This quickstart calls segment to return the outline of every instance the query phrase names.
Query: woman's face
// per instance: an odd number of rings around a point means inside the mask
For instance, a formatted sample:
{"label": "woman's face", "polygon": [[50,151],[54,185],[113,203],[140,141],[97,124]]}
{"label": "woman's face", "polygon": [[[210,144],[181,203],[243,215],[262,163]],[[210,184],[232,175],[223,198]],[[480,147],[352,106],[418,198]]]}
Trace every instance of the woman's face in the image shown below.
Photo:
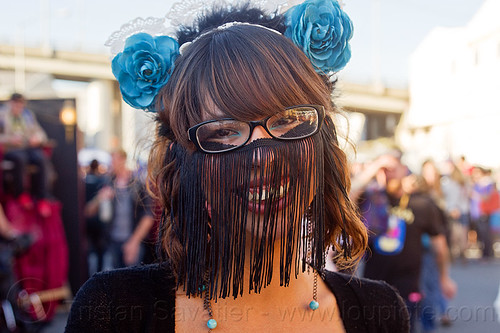
{"label": "woman's face", "polygon": [[[298,270],[298,258],[306,259],[306,249],[309,244],[323,244],[322,235],[311,240],[305,234],[316,235],[323,231],[323,197],[313,201],[313,196],[322,194],[323,168],[323,145],[322,138],[318,135],[296,140],[275,140],[259,124],[254,129],[245,145],[229,151],[220,153],[207,153],[199,149],[190,152],[178,143],[172,145],[170,153],[179,171],[179,191],[174,203],[178,217],[172,225],[181,242],[186,248],[187,262],[194,263],[204,257],[223,282],[236,265],[241,268],[238,272],[244,272],[243,267],[248,267],[254,285],[249,288],[259,291],[265,271],[269,270],[278,250],[283,261],[280,272],[287,276],[287,271],[294,261]],[[217,119],[218,115],[205,114],[204,120]]]}
{"label": "woman's face", "polygon": [[[259,125],[254,128],[247,143],[243,147],[231,152],[216,154],[207,154],[207,161],[212,166],[206,165],[206,170],[213,170],[215,164],[215,168],[225,169],[225,177],[235,179],[230,189],[217,187],[231,196],[231,202],[238,204],[247,211],[246,218],[247,232],[258,220],[261,227],[266,224],[261,222],[269,218],[269,214],[275,216],[278,224],[276,231],[279,236],[282,232],[282,226],[291,222],[298,223],[301,219],[300,213],[304,213],[304,209],[291,209],[296,205],[311,205],[315,192],[315,177],[314,166],[311,162],[309,168],[302,167],[308,162],[292,165],[287,162],[290,158],[300,160],[307,156],[309,161],[314,161],[312,145],[306,145],[299,149],[293,148],[297,141],[285,142],[273,139],[263,127]],[[248,163],[238,164],[241,168],[224,165],[231,160],[230,153],[238,158],[247,159]],[[210,217],[213,209],[222,203],[215,203],[213,196],[220,196],[216,194],[208,195],[206,204]],[[205,112],[202,116],[203,120],[208,120],[227,117],[220,111],[210,113]],[[308,182],[306,188],[301,190],[301,199],[296,199],[298,188],[297,182]],[[282,149],[275,149],[277,141],[280,145],[287,145]],[[245,175],[243,180],[241,175]],[[286,224],[281,223],[286,220]],[[263,232],[261,228],[259,234]],[[305,189],[307,193],[303,193]]]}

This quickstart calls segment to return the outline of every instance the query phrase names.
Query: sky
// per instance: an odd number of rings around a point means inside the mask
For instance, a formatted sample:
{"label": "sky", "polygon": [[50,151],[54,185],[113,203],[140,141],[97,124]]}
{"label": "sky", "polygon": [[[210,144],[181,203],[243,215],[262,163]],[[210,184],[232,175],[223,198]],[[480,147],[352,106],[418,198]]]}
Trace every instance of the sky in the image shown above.
{"label": "sky", "polygon": [[[408,64],[412,53],[432,29],[439,26],[450,27],[465,26],[485,0],[344,0],[345,10],[352,19],[354,26],[354,35],[351,41],[352,53],[352,60],[340,74],[341,78],[351,82],[363,84],[380,83],[388,87],[405,89],[408,85]],[[104,45],[107,38],[123,24],[137,17],[163,17],[175,1],[168,0],[35,0],[0,0],[2,10],[0,12],[0,44],[13,44],[31,46],[39,46],[47,42],[54,50],[75,50],[92,53],[108,54],[109,50]],[[195,0],[183,0],[187,2]]]}

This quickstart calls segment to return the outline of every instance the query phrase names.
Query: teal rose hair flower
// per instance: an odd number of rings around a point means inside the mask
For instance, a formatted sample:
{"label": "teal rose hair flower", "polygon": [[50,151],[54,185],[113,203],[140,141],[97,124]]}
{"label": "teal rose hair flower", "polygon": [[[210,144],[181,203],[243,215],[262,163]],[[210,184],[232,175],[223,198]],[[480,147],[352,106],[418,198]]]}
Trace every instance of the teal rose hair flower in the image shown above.
{"label": "teal rose hair flower", "polygon": [[124,101],[134,108],[152,110],[151,106],[160,88],[166,84],[170,77],[174,66],[174,62],[179,54],[179,46],[176,40],[168,36],[161,36],[153,37],[146,33],[138,33],[127,38],[123,51],[117,54],[112,61],[112,71],[119,83],[120,88]]}
{"label": "teal rose hair flower", "polygon": [[325,74],[331,71],[336,72],[345,67],[351,56],[351,52],[349,42],[352,36],[352,22],[345,12],[341,8],[337,1],[333,0],[306,0],[305,2],[290,9],[285,14],[287,28],[285,32],[285,36],[291,39],[296,45],[300,47],[310,60],[318,73]]}

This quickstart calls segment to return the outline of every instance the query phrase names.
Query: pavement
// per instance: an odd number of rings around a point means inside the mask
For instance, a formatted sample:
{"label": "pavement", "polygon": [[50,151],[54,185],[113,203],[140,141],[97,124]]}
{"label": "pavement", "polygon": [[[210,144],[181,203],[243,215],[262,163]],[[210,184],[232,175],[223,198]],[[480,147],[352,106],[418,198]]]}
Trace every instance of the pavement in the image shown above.
{"label": "pavement", "polygon": [[494,309],[494,303],[500,292],[500,259],[496,258],[489,261],[478,259],[452,265],[450,272],[451,277],[457,282],[458,289],[456,297],[450,301],[447,312],[451,320],[451,326],[447,327],[440,327],[433,333],[495,333],[500,332],[500,314]]}
{"label": "pavement", "polygon": [[41,330],[40,333],[63,333],[64,331],[69,312],[69,306],[63,306],[58,309],[58,310],[56,314],[50,323]]}

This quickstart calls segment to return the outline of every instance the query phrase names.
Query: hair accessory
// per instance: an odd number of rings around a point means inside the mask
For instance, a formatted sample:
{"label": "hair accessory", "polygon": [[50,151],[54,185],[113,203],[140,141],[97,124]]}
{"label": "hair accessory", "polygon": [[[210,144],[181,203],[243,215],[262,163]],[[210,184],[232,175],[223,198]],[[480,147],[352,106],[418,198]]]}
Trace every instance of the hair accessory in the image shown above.
{"label": "hair accessory", "polygon": [[[184,43],[180,48],[177,41],[167,35],[167,30],[164,24],[165,19],[158,19],[150,17],[146,19],[138,18],[122,26],[121,30],[112,34],[106,43],[116,55],[112,62],[112,70],[119,83],[123,99],[132,107],[154,112],[153,104],[160,88],[167,83],[173,71],[176,58],[198,38],[209,32],[204,32],[191,42]],[[349,41],[352,36],[352,23],[337,0],[307,0],[286,10],[283,14],[279,14],[291,5],[289,1],[277,0],[270,1],[256,0],[254,5],[273,16],[284,15],[286,25],[285,36],[290,39],[304,52],[320,75],[329,75],[344,68],[351,56]],[[197,17],[214,7],[231,8],[238,5],[239,0],[230,2],[226,0],[189,0],[173,5],[171,10],[166,16],[174,25],[187,25],[196,21]],[[237,24],[260,25],[244,22],[231,22],[222,25],[215,29],[226,29]],[[270,30],[275,30],[262,26]]]}
{"label": "hair accessory", "polygon": [[313,65],[319,74],[327,74],[338,71],[345,67],[351,56],[351,51],[348,43],[352,36],[352,23],[347,14],[343,12],[339,4],[336,0],[308,0],[292,8],[285,13],[287,29],[284,35],[289,38],[298,46],[302,49]]}
{"label": "hair accessory", "polygon": [[[226,23],[216,28],[218,30],[224,30],[229,28],[233,26],[239,25],[243,25],[252,26],[263,28],[280,35],[282,34],[278,31],[274,29],[269,28],[258,24],[254,24],[246,22],[228,22],[230,23]],[[204,35],[203,33],[202,36]]]}
{"label": "hair accessory", "polygon": [[[226,8],[235,7],[249,2],[246,0],[206,0],[202,1],[198,0],[188,0],[174,3],[169,12],[164,16],[169,20],[171,25],[175,27],[192,25],[200,15],[208,12],[215,7],[216,8]],[[252,5],[265,11],[266,13],[279,15],[285,12],[289,8],[301,2],[300,0],[256,0],[251,1]]]}
{"label": "hair accessory", "polygon": [[168,36],[161,36],[153,37],[146,33],[141,32],[127,38],[123,52],[118,53],[112,60],[112,72],[119,82],[122,95],[124,100],[133,107],[153,111],[151,106],[160,88],[165,85],[171,75],[174,66],[174,62],[179,54],[179,46],[176,40]]}
{"label": "hair accessory", "polygon": [[[237,25],[243,25],[259,27],[268,30],[277,34],[281,35],[281,33],[280,32],[276,30],[259,24],[255,24],[246,22],[241,22],[233,21],[235,22],[230,22],[220,25],[215,29],[221,31]],[[180,54],[184,54],[185,51],[189,45],[190,45],[202,37],[211,32],[212,31],[208,31],[204,33],[203,33],[190,42],[186,42],[181,45],[179,49]]]}
{"label": "hair accessory", "polygon": [[215,6],[221,8],[226,7],[230,4],[225,0],[208,0],[204,1],[196,0],[186,0],[184,1],[180,1],[173,4],[169,12],[164,16],[169,20],[171,25],[175,27],[183,26],[187,26],[193,24],[200,15],[206,12]]}
{"label": "hair accessory", "polygon": [[166,19],[160,18],[149,17],[145,19],[139,17],[121,26],[120,30],[114,32],[108,39],[104,45],[110,47],[110,53],[114,56],[123,51],[126,39],[131,36],[138,33],[143,32],[147,33],[153,36],[159,35],[163,35],[167,34],[167,30],[164,24]]}

